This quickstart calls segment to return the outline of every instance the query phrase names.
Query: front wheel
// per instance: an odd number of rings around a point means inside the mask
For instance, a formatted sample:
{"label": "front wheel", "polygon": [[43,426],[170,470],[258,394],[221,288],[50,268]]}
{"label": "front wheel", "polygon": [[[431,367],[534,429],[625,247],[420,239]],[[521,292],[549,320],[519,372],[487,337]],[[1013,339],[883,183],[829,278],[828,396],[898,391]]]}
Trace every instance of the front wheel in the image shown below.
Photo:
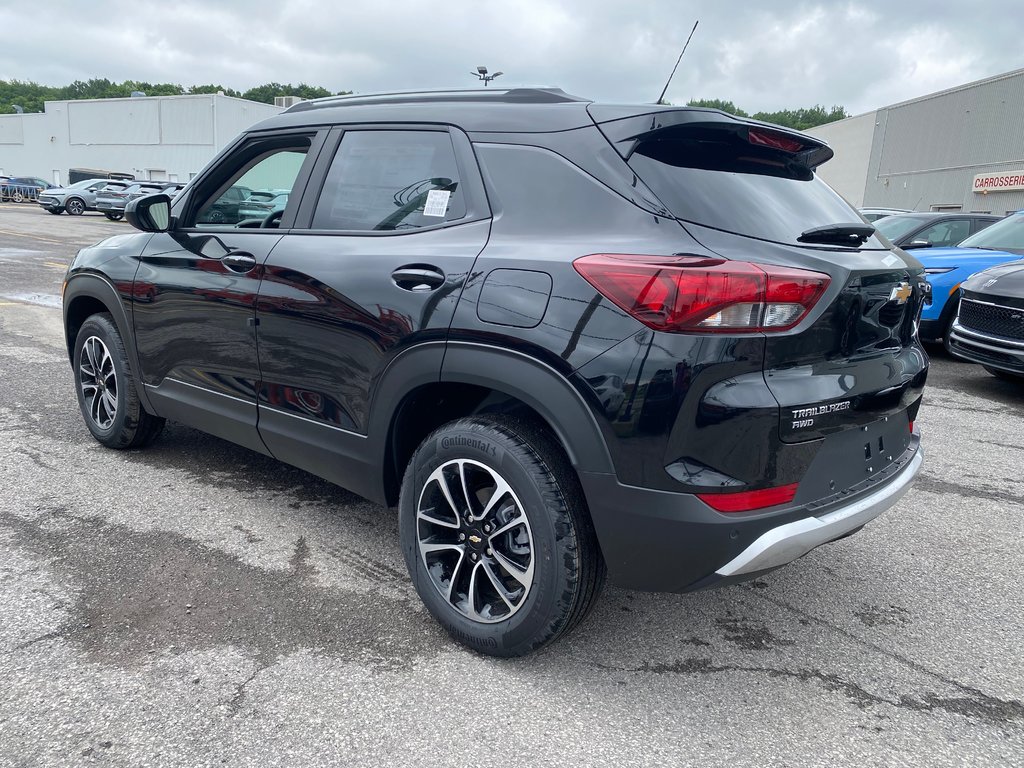
{"label": "front wheel", "polygon": [[70,216],[79,216],[83,214],[86,208],[84,203],[81,199],[73,198],[66,202],[65,209]]}
{"label": "front wheel", "polygon": [[405,473],[400,498],[400,532],[403,551],[414,586],[429,611],[455,640],[483,654],[506,657],[525,655],[553,641],[576,626],[592,608],[604,580],[605,569],[577,478],[552,436],[528,421],[492,416],[460,419],[435,430],[417,449]]}
{"label": "front wheel", "polygon": [[120,449],[145,446],[154,441],[164,426],[164,420],[145,411],[138,397],[129,362],[121,336],[110,314],[103,313],[90,316],[82,325],[76,338],[74,350],[74,375],[79,405],[86,425],[96,440],[107,447]]}

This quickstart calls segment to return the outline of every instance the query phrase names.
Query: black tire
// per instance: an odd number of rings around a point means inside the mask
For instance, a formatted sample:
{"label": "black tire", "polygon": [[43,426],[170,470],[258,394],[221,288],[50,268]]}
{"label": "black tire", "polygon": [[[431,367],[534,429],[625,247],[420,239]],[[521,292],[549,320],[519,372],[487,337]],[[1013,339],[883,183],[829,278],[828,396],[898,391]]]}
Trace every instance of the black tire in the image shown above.
{"label": "black tire", "polygon": [[63,213],[63,210],[59,209],[46,209],[50,214],[55,215],[59,215]]}
{"label": "black tire", "polygon": [[104,214],[108,219],[112,221],[116,221],[120,220],[123,216],[123,214],[119,213],[104,212]]}
{"label": "black tire", "polygon": [[983,366],[986,371],[992,375],[1004,380],[1021,385],[1024,385],[1024,375],[1002,370],[987,366]]}
{"label": "black tire", "polygon": [[[399,505],[401,545],[414,586],[430,613],[456,641],[480,653],[502,657],[522,656],[547,645],[578,625],[592,608],[604,582],[605,568],[579,482],[560,447],[546,431],[528,421],[504,416],[481,416],[461,419],[442,426],[425,439],[411,459],[403,480]],[[459,528],[457,533],[418,516],[421,499],[426,510],[439,517],[448,513],[426,504],[439,486],[430,476],[458,460],[468,460],[478,478],[496,476],[507,483],[510,493],[501,499],[486,483],[479,487],[461,477],[474,501],[468,506],[486,514],[485,499],[497,500],[490,515],[483,514],[476,523],[479,535],[472,533],[463,508],[454,519]],[[519,574],[533,573],[521,596],[505,593],[517,602],[503,606],[493,578],[484,582],[485,577],[498,572],[517,593],[520,588],[502,559],[503,540],[522,547],[528,539],[529,567]],[[461,553],[448,554],[458,562],[434,560],[429,571],[425,560],[433,555],[421,553],[421,535],[433,542],[435,528],[444,536],[462,536]],[[469,603],[467,597],[473,588],[472,574],[480,574],[482,588],[495,595],[486,611],[497,605],[498,611],[471,618]],[[506,533],[498,533],[512,524],[501,513],[526,522]],[[441,592],[448,583],[450,598]],[[455,584],[467,586],[465,595]],[[458,498],[465,499],[467,495],[455,490]]]}
{"label": "black tire", "polygon": [[80,216],[85,212],[86,208],[84,201],[78,198],[69,198],[65,204],[65,209],[68,214],[72,216]]}
{"label": "black tire", "polygon": [[74,378],[80,409],[87,427],[97,441],[110,448],[121,449],[143,447],[153,442],[162,430],[165,420],[147,413],[139,400],[130,364],[122,339],[111,316],[106,313],[91,315],[82,325],[75,340],[74,353]]}

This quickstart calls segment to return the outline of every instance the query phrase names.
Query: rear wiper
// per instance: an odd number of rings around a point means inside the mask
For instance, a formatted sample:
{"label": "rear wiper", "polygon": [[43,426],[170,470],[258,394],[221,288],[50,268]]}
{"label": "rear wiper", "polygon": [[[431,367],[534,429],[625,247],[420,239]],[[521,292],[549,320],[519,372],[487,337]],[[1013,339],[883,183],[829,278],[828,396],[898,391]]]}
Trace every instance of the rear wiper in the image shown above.
{"label": "rear wiper", "polygon": [[833,244],[851,246],[861,246],[875,231],[875,227],[861,223],[838,223],[809,229],[805,231],[796,239],[801,242]]}

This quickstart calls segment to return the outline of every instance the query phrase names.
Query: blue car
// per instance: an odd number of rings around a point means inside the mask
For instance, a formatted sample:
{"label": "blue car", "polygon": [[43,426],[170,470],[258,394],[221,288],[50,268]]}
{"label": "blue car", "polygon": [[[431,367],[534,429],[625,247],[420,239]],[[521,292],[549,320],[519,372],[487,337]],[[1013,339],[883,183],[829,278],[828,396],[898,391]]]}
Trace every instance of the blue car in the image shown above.
{"label": "blue car", "polygon": [[932,303],[923,310],[919,331],[920,338],[925,341],[948,341],[948,332],[956,315],[961,283],[978,271],[1024,257],[1024,211],[1019,211],[972,235],[955,247],[914,249],[913,254],[923,265],[932,290]]}

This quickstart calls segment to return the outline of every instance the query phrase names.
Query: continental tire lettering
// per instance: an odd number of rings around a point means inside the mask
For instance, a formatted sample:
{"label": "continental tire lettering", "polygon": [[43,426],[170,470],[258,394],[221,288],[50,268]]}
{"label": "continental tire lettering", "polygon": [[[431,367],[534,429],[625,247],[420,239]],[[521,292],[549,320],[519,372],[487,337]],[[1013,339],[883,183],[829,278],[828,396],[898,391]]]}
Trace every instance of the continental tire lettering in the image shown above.
{"label": "continental tire lettering", "polygon": [[492,457],[497,457],[497,446],[481,439],[462,436],[442,437],[441,444],[442,449],[447,449],[459,447],[469,447],[480,451]]}
{"label": "continental tire lettering", "polygon": [[495,638],[483,638],[472,635],[453,626],[448,625],[447,628],[450,634],[465,643],[475,647],[494,648],[499,647]]}
{"label": "continental tire lettering", "polygon": [[794,420],[799,420],[816,417],[822,415],[850,410],[851,404],[850,400],[841,402],[790,410]]}

